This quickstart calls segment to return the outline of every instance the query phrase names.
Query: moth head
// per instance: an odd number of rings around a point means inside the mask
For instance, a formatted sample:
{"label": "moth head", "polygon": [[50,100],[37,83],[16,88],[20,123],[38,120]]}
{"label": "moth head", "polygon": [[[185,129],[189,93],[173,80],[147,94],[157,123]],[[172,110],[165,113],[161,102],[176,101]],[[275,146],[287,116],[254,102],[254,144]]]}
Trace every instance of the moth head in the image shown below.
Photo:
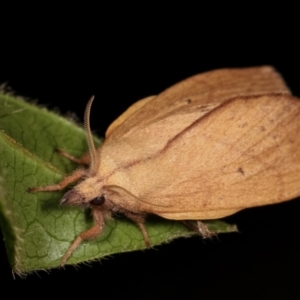
{"label": "moth head", "polygon": [[97,177],[89,177],[82,181],[72,189],[65,194],[61,201],[61,205],[70,205],[84,207],[89,207],[94,206],[101,207],[105,202],[105,198],[102,191],[102,185]]}
{"label": "moth head", "polygon": [[84,127],[86,135],[86,138],[89,150],[90,160],[90,164],[89,169],[86,173],[86,178],[77,185],[72,189],[65,194],[61,201],[61,204],[66,204],[84,207],[95,206],[99,207],[103,205],[105,201],[104,197],[101,193],[102,186],[101,181],[97,175],[97,170],[99,169],[100,159],[100,153],[97,154],[90,127],[90,116],[91,106],[95,97],[93,95],[89,100],[86,107],[84,115]]}

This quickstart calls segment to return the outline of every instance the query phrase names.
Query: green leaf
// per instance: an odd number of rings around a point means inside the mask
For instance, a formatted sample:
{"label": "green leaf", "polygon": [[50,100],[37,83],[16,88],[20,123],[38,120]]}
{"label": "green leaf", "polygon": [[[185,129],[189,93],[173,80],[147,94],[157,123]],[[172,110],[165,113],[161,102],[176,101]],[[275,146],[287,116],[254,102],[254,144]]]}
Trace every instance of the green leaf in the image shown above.
{"label": "green leaf", "polygon": [[[22,273],[42,269],[47,269],[59,266],[61,258],[76,236],[81,232],[91,227],[92,220],[89,212],[69,207],[61,208],[59,204],[64,192],[50,192],[28,193],[29,187],[50,185],[56,183],[73,170],[76,169],[76,165],[56,152],[57,148],[63,149],[75,156],[79,157],[87,151],[87,147],[83,130],[71,121],[13,96],[0,93],[0,223],[4,237],[9,260],[14,271],[18,273]],[[135,224],[123,218],[108,221],[102,234],[94,240],[83,243],[72,255],[67,263],[72,264],[103,257],[114,253],[144,249],[145,245],[141,232]],[[158,218],[153,218],[145,223],[152,245],[157,245],[177,237],[191,235],[190,231],[179,222],[165,220]],[[219,221],[210,221],[207,226],[214,232],[224,232],[233,231],[234,227]],[[100,144],[99,140],[95,139],[96,144]]]}

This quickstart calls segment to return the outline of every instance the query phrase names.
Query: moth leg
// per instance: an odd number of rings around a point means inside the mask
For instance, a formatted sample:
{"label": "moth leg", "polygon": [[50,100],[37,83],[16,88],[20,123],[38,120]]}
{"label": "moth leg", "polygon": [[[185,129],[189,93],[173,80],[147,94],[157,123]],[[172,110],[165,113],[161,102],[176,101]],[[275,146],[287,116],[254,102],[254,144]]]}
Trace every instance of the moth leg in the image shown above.
{"label": "moth leg", "polygon": [[88,151],[79,158],[75,157],[64,150],[62,149],[56,149],[57,152],[63,156],[76,163],[79,164],[85,165],[89,165],[90,163],[90,155]]}
{"label": "moth leg", "polygon": [[94,220],[96,223],[94,226],[87,230],[81,233],[73,242],[64,255],[61,260],[60,266],[64,268],[64,266],[71,255],[75,250],[82,242],[87,240],[96,238],[101,233],[103,229],[105,224],[103,214],[101,210],[93,209],[92,210]]}
{"label": "moth leg", "polygon": [[77,181],[81,178],[86,174],[86,170],[80,168],[76,170],[71,174],[63,178],[59,183],[52,185],[45,186],[39,187],[33,187],[29,188],[29,192],[33,192],[50,191],[56,191],[61,190],[68,186],[70,184],[76,181]]}
{"label": "moth leg", "polygon": [[193,223],[189,221],[182,221],[183,224],[190,229],[196,232],[201,236],[204,238],[210,238],[216,234],[212,233],[204,223],[200,221],[196,221],[196,224]]}
{"label": "moth leg", "polygon": [[137,224],[142,233],[145,243],[148,249],[149,248],[151,247],[151,245],[148,233],[144,225],[145,220],[145,216],[143,215],[135,214],[127,212],[124,214],[130,219]]}
{"label": "moth leg", "polygon": [[216,234],[212,233],[204,223],[198,220],[197,223],[197,225],[198,231],[203,238],[210,238]]}
{"label": "moth leg", "polygon": [[144,240],[147,248],[150,248],[151,246],[150,241],[147,230],[146,229],[144,225],[144,223],[136,223],[139,227],[143,235]]}

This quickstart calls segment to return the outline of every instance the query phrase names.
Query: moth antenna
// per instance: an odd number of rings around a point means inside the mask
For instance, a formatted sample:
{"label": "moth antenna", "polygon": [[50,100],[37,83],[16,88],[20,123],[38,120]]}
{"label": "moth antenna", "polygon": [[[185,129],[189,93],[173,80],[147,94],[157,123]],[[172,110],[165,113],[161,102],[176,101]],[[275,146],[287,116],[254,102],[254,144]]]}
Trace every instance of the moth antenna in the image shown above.
{"label": "moth antenna", "polygon": [[90,125],[90,112],[93,101],[95,97],[93,96],[92,96],[87,103],[84,115],[84,127],[87,141],[89,150],[90,160],[90,170],[93,171],[94,171],[97,164],[97,160],[96,151],[94,143],[91,132]]}

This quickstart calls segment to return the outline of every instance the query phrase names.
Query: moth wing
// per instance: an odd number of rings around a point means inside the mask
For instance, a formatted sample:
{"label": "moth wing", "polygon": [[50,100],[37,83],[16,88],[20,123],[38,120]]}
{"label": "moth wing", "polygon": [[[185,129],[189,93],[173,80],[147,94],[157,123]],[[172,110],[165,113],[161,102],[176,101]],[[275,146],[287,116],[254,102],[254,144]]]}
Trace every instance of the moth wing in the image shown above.
{"label": "moth wing", "polygon": [[196,121],[172,138],[161,151],[147,160],[141,160],[111,175],[107,184],[116,185],[127,191],[137,200],[126,203],[126,207],[130,207],[134,211],[153,213],[169,219],[210,219],[223,217],[248,207],[256,206],[280,202],[294,198],[300,194],[300,102],[295,98],[289,95],[272,95],[246,97],[240,97],[230,100]]}
{"label": "moth wing", "polygon": [[158,152],[171,140],[178,134],[197,120],[202,118],[211,111],[230,99],[239,96],[252,96],[273,93],[282,93],[289,94],[289,91],[280,75],[272,67],[255,67],[257,68],[233,69],[225,69],[217,70],[197,75],[189,78],[169,88],[157,96],[150,97],[133,105],[110,126],[107,132],[107,137],[101,149],[101,160],[98,171],[104,177],[113,172],[116,166],[121,167],[139,161],[144,160]]}
{"label": "moth wing", "polygon": [[[215,104],[219,105],[234,97],[241,96],[247,96],[274,93],[291,93],[281,76],[271,66],[234,69],[223,69],[211,71],[199,74],[186,79],[172,86],[157,96],[148,97],[134,104],[113,123],[118,122],[122,123],[114,133],[114,138],[121,137],[131,132],[135,132],[148,126],[152,123],[157,123],[159,120],[168,118],[168,116],[181,115],[195,111],[200,111],[208,105]],[[113,132],[110,128],[109,133]]]}
{"label": "moth wing", "polygon": [[145,98],[144,98],[136,102],[132,105],[123,113],[112,123],[110,125],[106,131],[105,136],[106,138],[118,127],[127,119],[137,111],[148,102],[157,96],[150,96]]}

